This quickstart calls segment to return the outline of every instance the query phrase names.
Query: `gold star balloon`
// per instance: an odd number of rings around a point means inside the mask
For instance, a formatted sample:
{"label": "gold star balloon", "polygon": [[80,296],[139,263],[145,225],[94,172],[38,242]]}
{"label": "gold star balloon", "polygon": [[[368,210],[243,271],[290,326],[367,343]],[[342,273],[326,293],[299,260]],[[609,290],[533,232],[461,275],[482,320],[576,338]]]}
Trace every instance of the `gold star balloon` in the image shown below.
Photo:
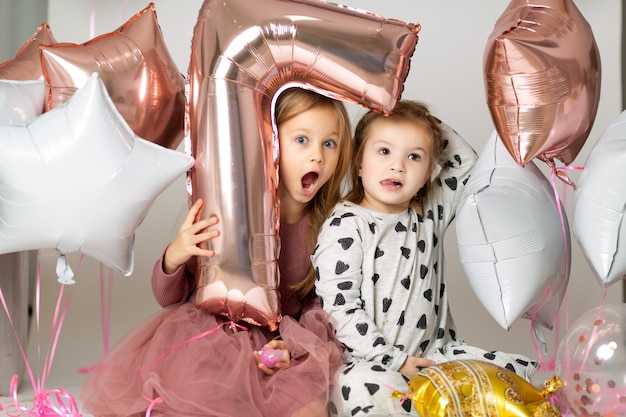
{"label": "gold star balloon", "polygon": [[46,102],[46,111],[54,108],[68,100],[94,73],[98,73],[117,109],[134,132],[141,138],[172,149],[176,148],[182,142],[185,106],[185,78],[178,70],[166,47],[158,22],[154,3],[150,5],[130,18],[127,22],[115,31],[101,35],[82,44],[62,43],[40,46],[43,72],[49,92]]}

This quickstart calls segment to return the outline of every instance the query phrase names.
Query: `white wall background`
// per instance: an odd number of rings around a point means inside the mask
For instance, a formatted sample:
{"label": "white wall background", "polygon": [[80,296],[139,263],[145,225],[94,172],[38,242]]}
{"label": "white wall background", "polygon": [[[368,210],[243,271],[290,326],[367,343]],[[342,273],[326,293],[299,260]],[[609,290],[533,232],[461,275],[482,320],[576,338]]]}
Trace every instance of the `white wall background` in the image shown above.
{"label": "white wall background", "polygon": [[0,3],[0,63],[8,59],[13,57],[26,40],[30,37],[39,24],[46,21],[48,4],[46,0],[3,0]]}
{"label": "white wall background", "polygon": [[[371,11],[383,16],[421,24],[422,30],[402,97],[426,101],[438,115],[468,140],[479,153],[493,129],[484,94],[482,60],[485,41],[508,2],[501,0],[438,0],[434,1],[398,0],[344,0],[341,4]],[[131,277],[115,276],[113,282],[111,341],[116,340],[138,322],[158,309],[150,290],[150,276],[152,265],[175,233],[186,211],[186,195],[182,177],[158,198],[137,232],[135,248],[135,270]],[[65,387],[82,381],[77,369],[93,364],[103,352],[100,304],[101,292],[97,261],[85,258],[77,274],[77,283],[71,287],[72,295],[47,388]],[[451,305],[460,333],[468,342],[485,348],[519,352],[535,357],[529,320],[519,320],[509,332],[503,329],[488,315],[467,284],[457,254],[454,230],[450,229],[446,241]],[[575,2],[592,26],[602,59],[602,88],[600,104],[593,131],[573,165],[583,165],[589,151],[599,136],[621,112],[620,63],[621,0],[579,0]],[[114,30],[134,14],[147,6],[147,1],[127,0],[49,0],[48,22],[57,41],[80,43],[89,40],[91,8],[94,4],[94,34],[99,35]],[[181,72],[186,75],[193,29],[202,0],[154,0],[165,41]],[[594,278],[577,244],[573,240],[573,263],[567,307],[571,321],[601,302],[603,291]],[[42,255],[41,350],[45,354],[53,309],[59,289],[55,275],[53,258]],[[607,302],[621,302],[622,286],[617,284],[609,288]],[[36,367],[37,332],[32,332],[30,344],[31,366]],[[571,216],[573,191],[569,189],[563,197]],[[553,333],[548,332],[550,350],[554,348]],[[356,118],[361,112],[360,108],[350,107]],[[78,255],[69,259],[76,270]]]}

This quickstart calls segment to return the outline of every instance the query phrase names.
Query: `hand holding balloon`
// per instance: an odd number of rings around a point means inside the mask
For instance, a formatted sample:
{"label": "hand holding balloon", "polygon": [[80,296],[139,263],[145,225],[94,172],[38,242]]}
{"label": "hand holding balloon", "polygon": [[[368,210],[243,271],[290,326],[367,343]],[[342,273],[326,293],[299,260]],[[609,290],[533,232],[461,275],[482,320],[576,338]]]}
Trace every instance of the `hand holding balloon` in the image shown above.
{"label": "hand holding balloon", "polygon": [[204,249],[200,244],[216,237],[220,234],[219,230],[208,230],[208,228],[218,223],[219,219],[214,216],[204,219],[197,219],[200,211],[204,205],[204,199],[198,199],[191,207],[176,236],[166,250],[163,259],[163,271],[167,274],[173,274],[179,266],[184,264],[193,256],[199,256],[214,257],[214,251],[209,249]]}
{"label": "hand holding balloon", "polygon": [[255,12],[250,14],[250,0],[205,1],[200,9],[192,39],[189,72],[188,105],[186,110],[191,155],[198,159],[188,176],[192,200],[205,197],[204,217],[213,214],[218,215],[224,235],[210,242],[216,256],[208,260],[198,256],[196,306],[237,321],[242,320],[274,330],[282,318],[278,298],[279,281],[277,259],[280,248],[277,162],[279,151],[275,138],[272,102],[279,93],[289,87],[303,87],[334,98],[355,103],[386,113],[393,111],[408,73],[410,60],[418,40],[419,25],[409,24],[327,2],[309,1],[254,0]]}
{"label": "hand holding balloon", "polygon": [[422,369],[426,367],[435,365],[435,362],[431,360],[422,358],[421,352],[418,356],[408,356],[403,364],[398,371],[402,374],[410,378],[419,373]]}
{"label": "hand holding balloon", "polygon": [[278,370],[290,367],[291,356],[283,340],[272,340],[259,351],[254,352],[254,355],[260,370],[270,376],[275,374]]}

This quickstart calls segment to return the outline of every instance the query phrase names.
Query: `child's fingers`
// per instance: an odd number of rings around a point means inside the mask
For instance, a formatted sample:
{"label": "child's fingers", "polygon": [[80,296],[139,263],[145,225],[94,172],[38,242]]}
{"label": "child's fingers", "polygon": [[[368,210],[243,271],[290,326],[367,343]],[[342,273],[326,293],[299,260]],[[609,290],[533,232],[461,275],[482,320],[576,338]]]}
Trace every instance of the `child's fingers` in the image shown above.
{"label": "child's fingers", "polygon": [[435,362],[431,360],[427,359],[419,358],[418,360],[418,364],[420,368],[429,367],[435,365]]}
{"label": "child's fingers", "polygon": [[190,225],[198,221],[199,219],[199,214],[201,210],[204,205],[204,200],[200,198],[200,199],[196,200],[192,206],[191,206],[187,215],[184,223]]}
{"label": "child's fingers", "polygon": [[288,350],[284,341],[279,339],[274,339],[270,341],[263,347],[268,348],[277,349]]}

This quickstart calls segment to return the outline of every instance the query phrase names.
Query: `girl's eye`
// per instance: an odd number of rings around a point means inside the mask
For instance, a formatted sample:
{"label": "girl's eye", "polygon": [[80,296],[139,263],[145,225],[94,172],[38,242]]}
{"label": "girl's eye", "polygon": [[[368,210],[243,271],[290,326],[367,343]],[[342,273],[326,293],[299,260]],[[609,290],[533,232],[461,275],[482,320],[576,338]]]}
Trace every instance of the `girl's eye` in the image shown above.
{"label": "girl's eye", "polygon": [[337,147],[337,143],[333,140],[329,139],[324,142],[324,146],[332,149],[333,148]]}
{"label": "girl's eye", "polygon": [[419,159],[420,161],[421,157],[420,155],[415,153],[411,153],[410,155],[409,153],[409,159],[418,161]]}
{"label": "girl's eye", "polygon": [[297,143],[302,144],[306,143],[309,140],[305,137],[303,136],[299,136],[295,139]]}
{"label": "girl's eye", "polygon": [[379,154],[382,155],[388,155],[390,152],[388,148],[380,148],[378,151]]}

